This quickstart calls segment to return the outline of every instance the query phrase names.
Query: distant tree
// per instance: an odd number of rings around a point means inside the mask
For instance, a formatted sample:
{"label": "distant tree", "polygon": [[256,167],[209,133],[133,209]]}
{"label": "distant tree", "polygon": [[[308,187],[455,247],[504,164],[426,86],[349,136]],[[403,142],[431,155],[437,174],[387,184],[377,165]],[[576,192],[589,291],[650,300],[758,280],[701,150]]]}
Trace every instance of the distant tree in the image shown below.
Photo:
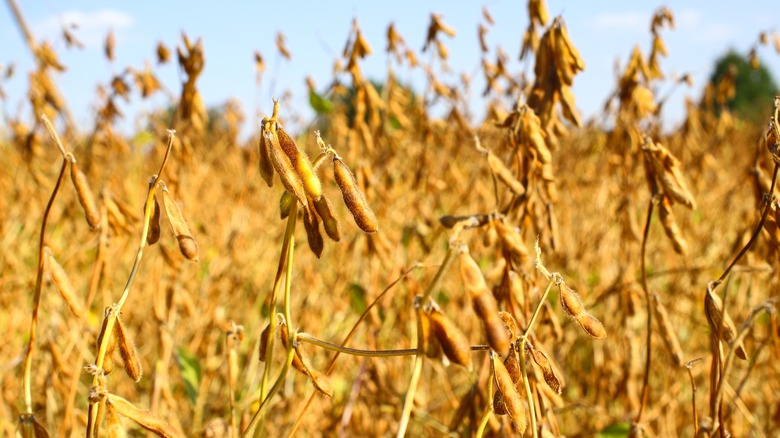
{"label": "distant tree", "polygon": [[745,57],[732,49],[715,61],[714,70],[708,82],[715,87],[728,75],[730,70],[734,76],[734,83],[735,93],[732,99],[726,101],[725,106],[730,109],[735,116],[746,120],[761,121],[772,108],[774,97],[778,91],[778,87],[769,70],[761,62],[755,69]]}

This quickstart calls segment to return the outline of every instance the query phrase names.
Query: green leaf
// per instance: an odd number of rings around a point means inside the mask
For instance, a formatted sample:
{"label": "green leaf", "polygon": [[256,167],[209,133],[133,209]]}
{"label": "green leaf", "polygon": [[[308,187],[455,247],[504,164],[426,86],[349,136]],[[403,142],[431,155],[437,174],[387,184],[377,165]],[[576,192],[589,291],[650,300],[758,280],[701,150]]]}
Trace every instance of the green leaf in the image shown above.
{"label": "green leaf", "polygon": [[311,90],[309,93],[309,101],[312,108],[319,114],[325,114],[330,113],[333,109],[333,103],[328,99],[316,93],[315,91]]}
{"label": "green leaf", "polygon": [[351,308],[358,314],[362,314],[367,307],[366,295],[367,293],[365,289],[357,284],[353,283],[349,286],[350,304]]}
{"label": "green leaf", "polygon": [[627,438],[630,431],[630,423],[615,423],[608,426],[598,433],[596,435],[597,438]]}
{"label": "green leaf", "polygon": [[202,375],[202,370],[198,358],[184,347],[181,347],[176,349],[175,359],[178,366],[181,377],[184,382],[187,394],[192,404],[195,406]]}

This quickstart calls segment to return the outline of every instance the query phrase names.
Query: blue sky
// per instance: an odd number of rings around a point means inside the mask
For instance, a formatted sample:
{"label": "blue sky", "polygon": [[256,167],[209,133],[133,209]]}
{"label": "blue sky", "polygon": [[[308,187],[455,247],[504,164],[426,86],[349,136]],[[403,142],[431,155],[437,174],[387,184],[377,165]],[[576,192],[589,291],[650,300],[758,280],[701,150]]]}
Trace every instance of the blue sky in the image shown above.
{"label": "blue sky", "polygon": [[[510,69],[516,71],[523,65],[517,59],[522,33],[528,23],[525,1],[488,0],[484,2],[422,1],[397,0],[389,2],[346,1],[224,2],[113,2],[44,0],[19,3],[35,37],[51,41],[69,70],[55,77],[80,125],[88,130],[95,115],[97,83],[108,84],[112,75],[129,66],[140,69],[148,62],[169,91],[177,96],[183,76],[175,62],[156,68],[155,47],[160,40],[173,49],[180,44],[182,30],[192,38],[203,37],[207,65],[198,85],[207,106],[217,105],[232,97],[240,99],[248,122],[271,107],[270,99],[289,90],[293,99],[288,103],[305,117],[311,116],[304,78],[310,75],[321,89],[329,83],[334,60],[339,56],[350,30],[352,19],[356,18],[374,53],[361,63],[365,76],[384,79],[387,71],[386,26],[392,21],[409,46],[418,51],[423,45],[431,11],[442,14],[446,23],[458,30],[455,38],[443,38],[450,50],[450,65],[455,73],[440,78],[454,84],[461,72],[474,73],[481,62],[476,27],[482,20],[481,8],[486,7],[496,21],[487,34],[491,63],[498,45],[510,55]],[[683,100],[686,95],[698,99],[715,59],[731,47],[745,54],[757,42],[759,31],[776,29],[776,3],[765,1],[680,1],[672,4],[605,0],[595,2],[547,0],[551,16],[563,15],[573,42],[580,49],[587,69],[576,77],[573,89],[580,109],[586,119],[598,114],[613,88],[615,62],[624,64],[636,43],[647,54],[651,43],[649,25],[652,13],[666,4],[674,13],[677,28],[662,33],[671,54],[660,63],[667,75],[693,74],[694,88],[679,88],[665,108],[666,126],[672,126],[684,117]],[[31,57],[7,7],[0,8],[0,38],[4,41],[0,64],[16,63],[16,75],[2,85],[9,98],[1,107],[5,114],[16,115],[27,87],[26,73],[34,67]],[[129,133],[143,112],[166,104],[169,98],[159,93],[155,99],[141,103],[135,93],[131,103],[121,107],[126,117],[121,129]],[[87,46],[81,50],[67,50],[60,35],[63,24],[78,23],[75,35]],[[759,48],[759,55],[775,76],[780,78],[780,57],[770,44]],[[484,104],[480,97],[484,84],[480,74],[473,76],[471,97],[473,110],[480,115]],[[110,28],[116,35],[116,60],[110,64],[103,55],[103,41]],[[260,89],[256,86],[253,54],[257,50],[264,56],[267,67]],[[292,58],[289,62],[278,55],[274,41],[278,31],[284,32]],[[400,79],[421,89],[425,76],[418,70],[411,73],[405,69],[398,71]],[[661,87],[661,95],[669,89],[668,85]]]}

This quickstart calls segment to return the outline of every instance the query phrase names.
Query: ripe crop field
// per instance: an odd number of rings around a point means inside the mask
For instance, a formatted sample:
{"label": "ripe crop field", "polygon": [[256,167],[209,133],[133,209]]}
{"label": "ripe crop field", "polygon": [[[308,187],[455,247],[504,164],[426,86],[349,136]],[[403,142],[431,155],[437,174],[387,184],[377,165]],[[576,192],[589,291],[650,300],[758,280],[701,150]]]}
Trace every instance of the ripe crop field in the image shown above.
{"label": "ripe crop field", "polygon": [[[684,122],[673,130],[662,130],[664,90],[687,81],[664,74],[665,33],[674,31],[674,11],[662,7],[647,25],[652,43],[620,62],[611,99],[597,122],[582,119],[571,87],[588,64],[567,31],[565,17],[551,17],[543,0],[528,0],[528,28],[520,34],[526,71],[508,71],[501,54],[482,57],[480,73],[486,81],[487,108],[472,108],[464,83],[445,83],[439,74],[452,56],[446,45],[455,32],[442,15],[431,15],[424,52],[411,48],[391,24],[385,41],[367,42],[356,19],[343,52],[325,89],[309,88],[316,117],[292,131],[289,113],[299,114],[283,96],[262,104],[265,117],[249,118],[234,104],[215,114],[205,109],[198,82],[208,56],[200,40],[188,37],[156,47],[159,62],[179,63],[182,84],[161,84],[152,68],[128,67],[106,80],[92,127],[76,126],[53,77],[62,67],[51,45],[29,39],[38,67],[29,73],[28,110],[6,118],[0,146],[0,368],[0,432],[4,436],[286,436],[765,437],[780,431],[780,340],[777,319],[780,206],[777,197],[780,97],[760,109],[760,122],[743,120],[724,105],[739,91],[733,70],[705,89],[699,101],[689,101]],[[170,108],[153,114],[143,135],[124,136],[119,131],[121,99],[151,96],[172,89]],[[385,78],[367,78],[360,65],[367,56],[387,56],[389,68]],[[404,68],[426,71],[426,89],[416,93],[395,78]],[[778,34],[757,32],[757,43],[780,48]],[[487,33],[494,20],[485,8],[479,35]],[[256,128],[249,141],[240,140],[244,122]],[[112,35],[105,42],[106,57],[114,56]],[[281,36],[276,46],[283,57],[287,49]]]}

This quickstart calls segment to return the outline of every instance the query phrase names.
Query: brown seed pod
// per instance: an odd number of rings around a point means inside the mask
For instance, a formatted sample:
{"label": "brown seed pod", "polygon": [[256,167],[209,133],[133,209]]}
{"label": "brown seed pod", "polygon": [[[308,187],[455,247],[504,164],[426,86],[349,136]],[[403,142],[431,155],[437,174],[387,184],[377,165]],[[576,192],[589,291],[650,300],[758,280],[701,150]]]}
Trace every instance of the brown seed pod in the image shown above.
{"label": "brown seed pod", "polygon": [[559,395],[562,393],[562,382],[556,374],[548,357],[544,352],[531,346],[530,344],[527,344],[530,355],[535,363],[541,370],[545,381],[549,387]]}
{"label": "brown seed pod", "polygon": [[[310,207],[304,210],[304,226],[307,236],[308,245],[314,254],[319,258],[324,247],[324,243],[319,226],[319,219],[315,210]],[[311,200],[310,205],[314,202]]]}
{"label": "brown seed pod", "polygon": [[502,311],[499,311],[499,316],[503,322],[506,327],[506,329],[509,333],[511,343],[517,342],[522,334],[516,321],[514,317],[510,313]]}
{"label": "brown seed pod", "polygon": [[490,152],[487,155],[488,165],[495,176],[508,187],[517,195],[523,195],[525,192],[525,188],[515,177],[512,173],[497,156]]}
{"label": "brown seed pod", "polygon": [[333,213],[332,206],[324,194],[318,200],[314,200],[313,203],[318,215],[319,215],[323,222],[323,226],[327,235],[334,241],[337,242],[340,240],[340,229],[338,221]]}
{"label": "brown seed pod", "polygon": [[668,237],[672,241],[675,252],[683,256],[687,254],[687,244],[683,235],[676,222],[671,206],[671,202],[667,196],[663,196],[661,201],[659,204],[659,216],[665,232]]}
{"label": "brown seed pod", "polygon": [[269,147],[271,162],[275,170],[278,174],[286,190],[293,194],[301,204],[305,206],[307,202],[306,195],[303,184],[300,178],[289,159],[280,146],[275,122],[271,121],[267,121],[263,128],[263,134]]}
{"label": "brown seed pod", "polygon": [[150,218],[149,229],[147,233],[147,245],[153,245],[159,241],[161,234],[161,210],[158,202],[155,195],[154,201],[152,217]]}
{"label": "brown seed pod", "polygon": [[56,260],[50,248],[45,247],[45,265],[57,290],[67,305],[72,314],[78,318],[82,317],[83,311],[82,305],[78,302],[77,295],[67,275],[62,267]]}
{"label": "brown seed pod", "polygon": [[258,358],[260,362],[265,362],[266,356],[266,352],[268,344],[271,331],[271,324],[269,323],[263,330],[261,334],[260,340],[260,344],[258,350]]}
{"label": "brown seed pod", "polygon": [[375,215],[368,205],[362,193],[359,189],[353,174],[340,158],[334,156],[333,163],[335,179],[341,191],[345,203],[353,216],[356,223],[361,230],[367,233],[377,232],[379,228],[377,219]]}
{"label": "brown seed pod", "polygon": [[707,293],[705,296],[705,312],[710,328],[716,335],[720,333],[720,337],[735,349],[736,356],[743,360],[747,360],[747,356],[746,351],[742,342],[736,345],[732,345],[736,338],[737,334],[736,326],[727,312],[723,313],[723,304],[721,298],[708,289]]}
{"label": "brown seed pod", "polygon": [[457,326],[439,310],[433,309],[430,313],[431,324],[434,334],[447,358],[454,363],[461,365],[471,370],[471,350],[467,339]]}
{"label": "brown seed pod", "polygon": [[587,334],[594,338],[599,339],[605,338],[607,335],[606,331],[602,323],[598,319],[591,315],[586,312],[582,312],[582,313],[576,316],[575,319]]}
{"label": "brown seed pod", "polygon": [[124,362],[124,366],[128,376],[136,382],[139,382],[142,376],[143,371],[134,343],[129,339],[126,327],[120,316],[117,314],[114,330],[116,334],[120,355]]}
{"label": "brown seed pod", "polygon": [[[258,142],[259,162],[259,173],[269,187],[273,186],[274,169],[271,158],[270,145],[262,131]],[[268,120],[265,117],[261,122],[261,127],[264,127]]]}
{"label": "brown seed pod", "polygon": [[525,410],[522,399],[510,374],[506,366],[501,361],[498,355],[492,353],[492,359],[495,379],[498,389],[503,394],[503,401],[507,413],[516,425],[518,429],[518,433],[523,433],[527,426],[526,421]]}
{"label": "brown seed pod", "polygon": [[17,426],[17,432],[15,436],[23,437],[46,438],[50,436],[45,428],[37,419],[33,414],[20,414]]}
{"label": "brown seed pod", "polygon": [[559,292],[561,305],[567,315],[575,318],[584,312],[584,307],[582,301],[576,293],[564,283],[559,283]]}
{"label": "brown seed pod", "polygon": [[[292,364],[294,368],[303,374],[311,378],[313,384],[316,390],[329,397],[333,396],[333,387],[328,377],[324,374],[313,368],[306,357],[302,348],[299,345],[294,347],[295,351]],[[289,334],[286,323],[282,323],[280,327],[280,333],[283,345],[287,348],[289,344]]]}
{"label": "brown seed pod", "polygon": [[88,224],[93,230],[99,228],[100,224],[100,214],[92,191],[91,190],[86,177],[82,171],[78,167],[75,158],[71,157],[71,179],[76,191],[79,202],[85,212],[85,216]]}
{"label": "brown seed pod", "polygon": [[674,361],[677,366],[683,366],[684,364],[683,353],[673,326],[670,321],[665,307],[659,299],[658,295],[654,293],[652,296],[653,306],[658,322],[660,331],[665,344]]}
{"label": "brown seed pod", "polygon": [[184,435],[172,427],[166,422],[147,411],[139,409],[125,399],[110,393],[106,393],[106,403],[112,405],[116,412],[125,417],[129,418],[145,429],[156,434],[161,437],[168,438],[183,438]]}
{"label": "brown seed pod", "polygon": [[423,310],[421,306],[415,309],[419,316],[420,327],[419,328],[421,334],[420,336],[422,340],[422,349],[428,358],[438,358],[441,354],[441,348],[432,330],[431,323],[431,319],[428,313]]}
{"label": "brown seed pod", "polygon": [[185,258],[194,261],[198,261],[198,247],[197,243],[191,235],[185,220],[178,206],[167,188],[163,184],[162,188],[163,194],[163,202],[169,222],[171,225],[173,232],[177,239],[180,251]]}
{"label": "brown seed pod", "polygon": [[280,219],[285,219],[288,217],[295,199],[291,193],[287,191],[285,191],[280,198],[279,204],[280,212]]}
{"label": "brown seed pod", "polygon": [[460,253],[460,273],[463,284],[471,299],[475,311],[482,321],[485,327],[488,343],[493,349],[503,355],[507,354],[510,344],[509,337],[498,315],[498,307],[492,293],[488,288],[481,271],[479,267],[468,252],[465,251]]}
{"label": "brown seed pod", "polygon": [[[116,330],[112,330],[111,337],[107,345],[103,363],[103,372],[105,376],[112,372],[114,365],[113,355],[117,342]],[[99,349],[102,342],[102,339],[107,329],[107,325],[111,311],[110,306],[105,309],[102,326],[97,338],[96,345],[97,349]]]}
{"label": "brown seed pod", "polygon": [[307,196],[315,200],[319,199],[322,194],[322,188],[321,183],[312,166],[307,155],[299,150],[293,139],[289,136],[281,125],[277,125],[277,133],[280,146],[289,159],[295,171],[298,175],[303,185],[304,190]]}
{"label": "brown seed pod", "polygon": [[501,220],[495,220],[494,222],[497,233],[505,249],[511,253],[519,259],[521,263],[524,263],[529,257],[528,251],[519,233],[512,227]]}
{"label": "brown seed pod", "polygon": [[122,438],[126,437],[126,431],[123,424],[121,417],[116,411],[116,410],[112,404],[106,404],[106,423],[107,427],[106,431],[109,438]]}

